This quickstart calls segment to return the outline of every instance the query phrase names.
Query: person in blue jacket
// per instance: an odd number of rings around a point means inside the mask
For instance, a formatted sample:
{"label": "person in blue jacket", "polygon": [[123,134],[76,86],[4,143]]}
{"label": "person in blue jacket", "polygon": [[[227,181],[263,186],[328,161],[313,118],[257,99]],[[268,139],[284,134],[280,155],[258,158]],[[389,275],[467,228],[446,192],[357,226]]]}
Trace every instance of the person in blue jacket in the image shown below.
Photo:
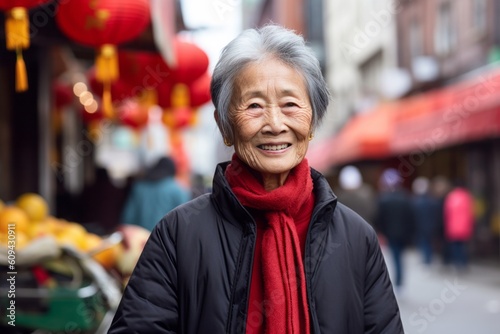
{"label": "person in blue jacket", "polygon": [[152,167],[147,170],[143,176],[135,181],[131,188],[130,192],[123,209],[121,221],[124,224],[132,224],[141,226],[151,231],[159,220],[169,212],[176,207],[190,200],[190,193],[175,179],[176,169],[174,161],[168,157],[161,157]]}

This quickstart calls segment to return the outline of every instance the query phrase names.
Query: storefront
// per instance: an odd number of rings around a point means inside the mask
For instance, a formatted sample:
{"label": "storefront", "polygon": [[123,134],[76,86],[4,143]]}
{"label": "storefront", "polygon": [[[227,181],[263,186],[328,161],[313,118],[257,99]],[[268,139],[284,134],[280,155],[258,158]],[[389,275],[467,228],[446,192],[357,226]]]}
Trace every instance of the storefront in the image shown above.
{"label": "storefront", "polygon": [[342,165],[355,164],[363,168],[368,182],[375,186],[377,177],[384,168],[389,167],[397,168],[405,178],[405,185],[409,186],[417,176],[425,176],[430,178],[440,175],[452,181],[459,179],[463,180],[476,198],[477,232],[476,240],[477,254],[499,255],[498,240],[500,234],[500,83],[500,67],[493,67],[463,78],[443,88],[381,105],[371,112],[359,115],[350,120],[338,135],[316,146],[312,147],[308,155],[311,165],[326,173],[335,174]]}

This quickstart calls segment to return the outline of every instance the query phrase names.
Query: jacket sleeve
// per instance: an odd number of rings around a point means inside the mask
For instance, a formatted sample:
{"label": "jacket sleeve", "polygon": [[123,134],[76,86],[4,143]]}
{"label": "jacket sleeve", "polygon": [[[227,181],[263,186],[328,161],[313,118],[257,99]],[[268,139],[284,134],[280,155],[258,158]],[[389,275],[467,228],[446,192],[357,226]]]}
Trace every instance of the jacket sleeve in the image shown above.
{"label": "jacket sleeve", "polygon": [[129,334],[136,333],[144,334],[149,333],[162,334],[178,332],[177,278],[175,243],[169,232],[167,221],[174,214],[168,214],[153,230],[147,242],[126,288],[110,328],[107,334],[125,333]]}
{"label": "jacket sleeve", "polygon": [[372,235],[367,236],[368,250],[366,266],[365,287],[364,312],[365,326],[364,332],[368,334],[376,334],[380,333],[393,334],[404,333],[400,317],[398,305],[394,295],[392,286],[384,259],[375,233],[370,234]]}

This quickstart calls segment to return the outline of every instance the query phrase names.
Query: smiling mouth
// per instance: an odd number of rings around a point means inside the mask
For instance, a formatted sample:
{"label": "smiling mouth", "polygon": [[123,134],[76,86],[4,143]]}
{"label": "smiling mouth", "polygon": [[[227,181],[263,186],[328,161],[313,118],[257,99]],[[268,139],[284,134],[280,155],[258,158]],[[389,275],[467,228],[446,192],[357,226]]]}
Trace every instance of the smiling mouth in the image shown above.
{"label": "smiling mouth", "polygon": [[263,150],[270,151],[275,151],[282,150],[287,148],[292,145],[290,144],[281,144],[277,145],[259,145],[258,147]]}

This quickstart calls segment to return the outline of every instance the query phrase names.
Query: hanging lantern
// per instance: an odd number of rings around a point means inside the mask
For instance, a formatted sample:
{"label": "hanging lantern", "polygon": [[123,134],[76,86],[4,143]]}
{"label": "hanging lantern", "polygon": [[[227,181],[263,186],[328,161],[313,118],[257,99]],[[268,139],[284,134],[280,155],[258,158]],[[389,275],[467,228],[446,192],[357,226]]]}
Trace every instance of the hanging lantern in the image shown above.
{"label": "hanging lantern", "polygon": [[166,109],[170,108],[172,104],[171,103],[171,97],[173,85],[173,83],[169,81],[165,81],[160,85],[156,88],[158,101],[157,102],[158,105],[163,108]]}
{"label": "hanging lantern", "polygon": [[108,117],[112,116],[111,84],[117,80],[119,75],[118,58],[116,46],[124,42],[129,41],[139,36],[146,28],[150,21],[149,0],[72,0],[60,4],[56,17],[56,21],[61,30],[70,38],[84,45],[98,48],[96,60],[96,79],[104,85],[102,99],[104,113]]}
{"label": "hanging lantern", "polygon": [[82,107],[80,110],[80,115],[81,113],[82,120],[85,124],[89,124],[95,121],[100,121],[104,119],[102,108],[99,108],[95,110],[88,110]]}
{"label": "hanging lantern", "polygon": [[[110,87],[113,103],[119,102],[132,97],[142,97],[146,96],[150,105],[158,105],[158,100],[157,96],[160,91],[165,92],[160,86],[171,85],[170,81],[167,80],[170,75],[169,70],[166,64],[158,54],[146,52],[127,52],[118,52],[119,72],[120,76]],[[95,67],[87,72],[87,77],[93,92],[102,96],[103,90],[103,86],[101,82],[97,80]],[[161,103],[165,103],[167,99],[163,97]]]}
{"label": "hanging lantern", "polygon": [[209,60],[207,54],[195,44],[183,41],[178,38],[174,40],[173,46],[176,57],[176,64],[171,68],[172,72],[172,81],[179,83],[184,83],[186,84],[192,82],[201,76],[207,71],[209,64]]}
{"label": "hanging lantern", "polygon": [[188,85],[189,91],[190,107],[198,107],[210,101],[211,100],[210,89],[211,76],[207,71],[203,75]]}
{"label": "hanging lantern", "polygon": [[[127,98],[133,97],[135,91],[134,87],[125,80],[120,76],[115,82],[111,83],[110,87],[111,97],[113,103],[119,102]],[[94,94],[102,96],[104,91],[104,87],[102,82],[98,81],[95,68],[93,68],[87,72],[87,79],[89,83],[91,89]]]}
{"label": "hanging lantern", "polygon": [[147,124],[148,120],[148,109],[144,106],[140,104],[134,99],[128,99],[123,101],[122,101],[117,109],[118,109],[119,118],[122,124],[129,126],[136,129],[140,128]]}
{"label": "hanging lantern", "polygon": [[170,70],[164,60],[158,53],[144,52],[119,52],[120,69],[120,73],[123,73],[123,79],[135,87],[143,89],[154,89],[166,81],[171,81],[171,77]]}
{"label": "hanging lantern", "polygon": [[6,11],[5,29],[6,39],[6,46],[8,50],[16,51],[16,92],[22,92],[28,90],[28,82],[25,63],[22,54],[22,50],[28,48],[30,44],[29,21],[28,9],[34,7],[41,5],[49,1],[50,0],[0,0],[0,10]]}
{"label": "hanging lantern", "polygon": [[74,99],[74,95],[71,87],[63,82],[57,80],[52,83],[52,89],[54,100],[54,104],[57,111],[60,112],[61,109],[71,104]]}

